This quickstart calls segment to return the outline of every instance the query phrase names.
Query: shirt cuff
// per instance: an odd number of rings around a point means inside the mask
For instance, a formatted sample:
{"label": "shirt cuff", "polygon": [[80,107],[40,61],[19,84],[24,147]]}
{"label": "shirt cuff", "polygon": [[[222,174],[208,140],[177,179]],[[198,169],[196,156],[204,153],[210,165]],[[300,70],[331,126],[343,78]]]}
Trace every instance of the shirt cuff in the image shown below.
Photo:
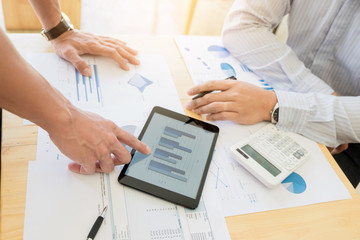
{"label": "shirt cuff", "polygon": [[280,129],[297,133],[302,133],[305,126],[310,116],[310,107],[307,99],[305,94],[301,94],[293,92],[274,90],[277,96],[279,107],[279,120],[276,126]]}

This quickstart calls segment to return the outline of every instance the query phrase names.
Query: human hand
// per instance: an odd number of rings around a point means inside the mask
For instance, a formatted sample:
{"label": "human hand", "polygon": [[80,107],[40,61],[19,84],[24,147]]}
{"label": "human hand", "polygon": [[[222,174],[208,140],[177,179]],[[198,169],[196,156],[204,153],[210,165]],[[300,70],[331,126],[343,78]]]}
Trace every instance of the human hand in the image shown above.
{"label": "human hand", "polygon": [[91,174],[95,172],[103,172],[108,173],[112,171],[115,165],[125,164],[129,162],[131,158],[130,154],[122,143],[127,145],[145,154],[149,154],[151,152],[150,148],[133,136],[117,126],[111,121],[105,119],[98,115],[88,112],[82,111],[72,106],[70,107],[71,119],[65,126],[57,126],[48,132],[52,140],[60,150],[64,154],[75,162],[68,165],[69,169],[74,172],[84,174]]}
{"label": "human hand", "polygon": [[51,41],[53,48],[57,55],[72,63],[82,75],[89,76],[91,75],[91,70],[87,62],[82,59],[79,55],[90,54],[110,57],[117,62],[122,69],[129,70],[128,62],[137,66],[140,62],[136,58],[137,53],[138,52],[127,46],[125,42],[117,39],[104,36],[100,36],[89,33],[82,32],[77,30],[70,31],[67,31],[57,38]]}
{"label": "human hand", "polygon": [[191,101],[187,104],[186,108],[193,111],[198,114],[208,114],[206,119],[214,121],[219,120],[229,120],[241,124],[251,124],[271,119],[270,112],[276,104],[277,100],[275,92],[263,89],[251,84],[239,81],[217,80],[219,81],[211,81],[195,86],[188,91],[188,95],[195,95],[201,92],[220,90],[220,92],[211,93]]}
{"label": "human hand", "polygon": [[340,145],[335,148],[329,147],[327,147],[331,154],[333,155],[338,154],[346,150],[347,150],[348,146],[348,144],[342,144]]}

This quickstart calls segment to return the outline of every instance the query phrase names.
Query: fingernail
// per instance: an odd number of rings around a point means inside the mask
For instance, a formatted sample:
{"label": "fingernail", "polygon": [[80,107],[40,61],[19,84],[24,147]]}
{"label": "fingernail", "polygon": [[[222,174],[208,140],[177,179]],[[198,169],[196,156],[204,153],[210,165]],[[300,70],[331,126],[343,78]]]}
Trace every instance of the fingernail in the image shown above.
{"label": "fingernail", "polygon": [[92,73],[90,68],[86,68],[84,72],[85,74],[83,75],[87,76],[91,76],[92,74]]}
{"label": "fingernail", "polygon": [[151,152],[151,150],[149,146],[146,146],[146,150],[149,155]]}

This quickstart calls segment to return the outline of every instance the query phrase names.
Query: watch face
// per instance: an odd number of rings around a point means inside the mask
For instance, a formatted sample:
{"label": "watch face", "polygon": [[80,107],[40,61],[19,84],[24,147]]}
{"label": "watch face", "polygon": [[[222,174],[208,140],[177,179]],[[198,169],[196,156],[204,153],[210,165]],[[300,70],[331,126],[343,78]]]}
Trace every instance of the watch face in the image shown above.
{"label": "watch face", "polygon": [[277,124],[279,117],[279,108],[277,108],[274,110],[273,117],[274,120]]}

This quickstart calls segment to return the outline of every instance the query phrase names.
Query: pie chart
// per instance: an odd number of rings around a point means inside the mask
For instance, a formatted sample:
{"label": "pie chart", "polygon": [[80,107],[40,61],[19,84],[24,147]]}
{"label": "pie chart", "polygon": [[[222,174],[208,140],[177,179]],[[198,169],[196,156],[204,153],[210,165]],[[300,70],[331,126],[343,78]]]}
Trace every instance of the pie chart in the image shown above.
{"label": "pie chart", "polygon": [[226,76],[229,77],[233,76],[236,77],[236,73],[234,69],[230,64],[226,63],[221,63],[220,66],[221,69]]}
{"label": "pie chart", "polygon": [[229,56],[230,54],[230,52],[225,48],[221,46],[216,45],[212,45],[208,47],[208,51],[213,55],[216,57],[221,58],[225,58]]}
{"label": "pie chart", "polygon": [[295,194],[299,194],[303,193],[306,189],[306,183],[304,179],[298,174],[294,172],[288,176],[284,181],[283,179],[282,185],[290,192]]}

